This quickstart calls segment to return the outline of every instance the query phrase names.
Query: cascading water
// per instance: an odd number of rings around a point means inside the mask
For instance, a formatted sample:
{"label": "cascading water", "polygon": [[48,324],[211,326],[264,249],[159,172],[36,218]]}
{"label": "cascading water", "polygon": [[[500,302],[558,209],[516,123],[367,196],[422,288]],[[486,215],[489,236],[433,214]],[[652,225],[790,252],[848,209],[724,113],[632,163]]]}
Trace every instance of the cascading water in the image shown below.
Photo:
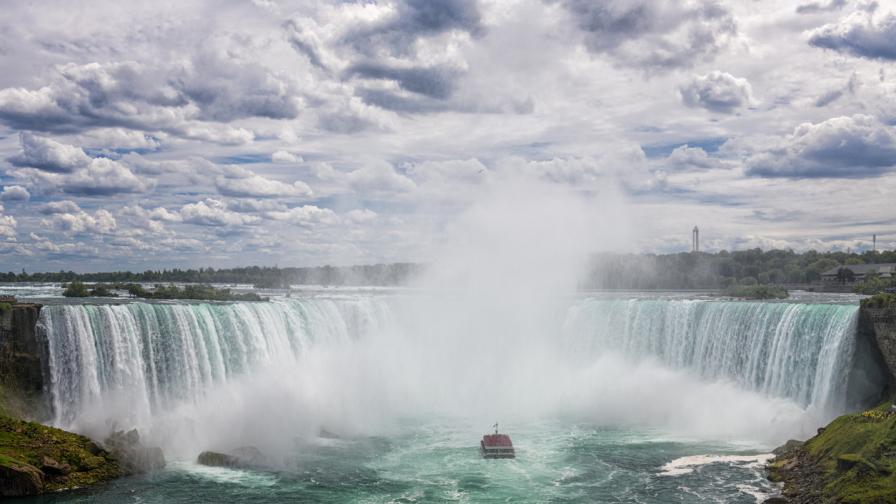
{"label": "cascading water", "polygon": [[[403,419],[415,415],[476,414],[510,416],[576,413],[591,407],[614,424],[645,418],[643,407],[628,416],[606,416],[612,409],[627,410],[674,395],[712,404],[727,400],[729,414],[750,429],[765,416],[786,417],[804,432],[844,409],[851,367],[854,361],[856,305],[771,303],[669,299],[577,299],[557,312],[552,305],[535,326],[500,310],[479,307],[481,313],[455,313],[441,300],[409,296],[359,294],[230,304],[189,303],[46,306],[40,322],[49,339],[51,390],[56,425],[101,435],[101,429],[138,427],[169,449],[200,450],[238,435],[270,429],[260,418],[277,416],[290,437],[301,420],[311,421],[305,433],[352,419],[369,429],[377,415]],[[703,418],[694,419],[686,401],[647,416],[676,419],[675,424],[699,426],[701,433],[725,431],[716,411],[702,411]],[[813,421],[793,420],[801,411],[813,411]],[[275,445],[282,436],[254,442]]]}
{"label": "cascading water", "polygon": [[792,400],[804,407],[813,407],[834,413],[842,411],[848,376],[853,360],[857,307],[853,305],[710,301],[698,300],[619,300],[589,299],[575,305],[569,311],[564,328],[571,353],[582,358],[591,358],[610,349],[632,356],[652,356],[668,366],[693,370],[706,380],[727,379],[742,388]]}
{"label": "cascading water", "polygon": [[118,420],[147,426],[154,413],[175,407],[181,402],[198,402],[210,388],[266,366],[294,364],[302,351],[319,340],[332,344],[362,337],[389,323],[390,314],[386,305],[371,298],[292,300],[265,303],[207,304],[159,304],[135,303],[112,305],[50,305],[42,311],[40,324],[47,335],[49,344],[52,401],[57,425],[76,426],[78,418],[86,411],[103,411],[110,401],[126,400],[129,405],[127,418]]}

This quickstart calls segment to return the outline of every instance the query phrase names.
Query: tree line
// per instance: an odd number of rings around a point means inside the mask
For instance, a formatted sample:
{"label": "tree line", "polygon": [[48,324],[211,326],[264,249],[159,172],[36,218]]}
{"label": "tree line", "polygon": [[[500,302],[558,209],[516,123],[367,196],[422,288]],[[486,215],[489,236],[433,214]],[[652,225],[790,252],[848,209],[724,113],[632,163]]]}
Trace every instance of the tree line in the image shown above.
{"label": "tree line", "polygon": [[820,252],[813,250],[801,253],[790,250],[763,250],[755,248],[741,251],[721,251],[717,253],[680,253],[660,255],[654,254],[598,254],[593,257],[586,277],[580,285],[585,288],[626,289],[635,290],[725,288],[735,285],[777,285],[810,284],[820,282],[822,273],[837,267],[862,264],[896,263],[896,251],[884,251],[855,253],[843,252]]}
{"label": "tree line", "polygon": [[117,271],[113,272],[79,273],[70,271],[28,273],[24,270],[19,273],[0,273],[0,282],[70,283],[75,281],[94,283],[188,283],[208,284],[213,283],[247,284],[262,288],[285,288],[291,285],[370,285],[381,286],[402,285],[422,269],[422,265],[410,263],[395,263],[341,267],[330,266],[312,267],[264,267],[256,266],[218,269],[212,268],[147,270],[143,272]]}
{"label": "tree line", "polygon": [[[580,281],[580,288],[649,290],[658,289],[722,289],[738,285],[779,285],[810,284],[820,282],[822,273],[836,267],[858,264],[896,263],[896,250],[860,253],[807,251],[800,253],[790,250],[763,250],[756,248],[741,251],[659,254],[595,254]],[[351,285],[394,286],[407,284],[424,271],[427,265],[412,263],[395,263],[341,267],[332,266],[283,268],[255,266],[234,268],[167,269],[138,272],[125,271],[90,273],[77,273],[70,271],[35,273],[0,273],[0,282],[42,282],[69,283],[75,281],[94,283],[147,283],[248,284],[260,288],[286,288],[291,285]],[[868,286],[872,293],[891,287],[892,280],[869,278]]]}

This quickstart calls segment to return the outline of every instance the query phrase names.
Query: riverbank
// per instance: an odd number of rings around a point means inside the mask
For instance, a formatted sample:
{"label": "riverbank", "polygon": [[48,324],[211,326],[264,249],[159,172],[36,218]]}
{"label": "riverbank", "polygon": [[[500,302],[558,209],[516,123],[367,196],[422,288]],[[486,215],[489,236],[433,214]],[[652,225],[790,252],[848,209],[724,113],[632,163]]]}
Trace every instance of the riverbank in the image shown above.
{"label": "riverbank", "polygon": [[793,443],[768,465],[769,480],[783,483],[782,496],[791,504],[841,503],[850,504],[896,503],[896,414],[890,410],[891,401],[886,401],[877,407],[860,413],[844,415],[836,419],[803,444]]}
{"label": "riverbank", "polygon": [[86,437],[36,423],[0,416],[0,496],[8,497],[37,495],[47,492],[53,492],[90,486],[123,476],[125,472],[115,457]]}

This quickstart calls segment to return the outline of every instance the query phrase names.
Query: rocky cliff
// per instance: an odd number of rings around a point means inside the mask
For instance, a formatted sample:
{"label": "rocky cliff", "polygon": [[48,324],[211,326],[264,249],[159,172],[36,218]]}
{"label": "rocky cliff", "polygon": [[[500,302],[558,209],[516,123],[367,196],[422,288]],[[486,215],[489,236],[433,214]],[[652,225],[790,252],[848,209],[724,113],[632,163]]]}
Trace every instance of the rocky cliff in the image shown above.
{"label": "rocky cliff", "polygon": [[896,392],[896,305],[889,305],[881,307],[870,307],[864,304],[860,311],[859,336],[871,336],[889,372],[889,392]]}
{"label": "rocky cliff", "polygon": [[48,345],[45,335],[40,332],[38,322],[42,306],[38,304],[22,304],[5,305],[0,312],[0,413],[5,413],[17,417],[41,421],[49,419],[49,404],[44,392],[45,379],[48,375],[47,364]]}

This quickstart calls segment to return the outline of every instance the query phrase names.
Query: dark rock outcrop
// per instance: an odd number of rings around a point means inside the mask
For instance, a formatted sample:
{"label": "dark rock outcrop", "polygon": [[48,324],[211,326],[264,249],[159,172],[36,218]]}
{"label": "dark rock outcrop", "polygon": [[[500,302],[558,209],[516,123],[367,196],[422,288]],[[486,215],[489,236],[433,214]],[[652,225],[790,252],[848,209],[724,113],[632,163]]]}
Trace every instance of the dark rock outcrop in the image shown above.
{"label": "dark rock outcrop", "polygon": [[205,451],[200,454],[197,459],[197,463],[208,466],[235,468],[250,468],[267,467],[271,465],[269,460],[257,447],[250,446],[235,449],[228,453],[224,453],[212,451]]}
{"label": "dark rock outcrop", "polygon": [[130,473],[141,473],[164,468],[166,463],[161,448],[157,447],[147,447],[142,444],[137,430],[133,429],[129,431],[115,431],[102,443],[118,459],[125,470]]}
{"label": "dark rock outcrop", "polygon": [[889,372],[889,389],[891,393],[896,391],[896,306],[891,306],[879,308],[872,308],[864,306],[860,309],[859,330],[859,337],[870,337],[874,343]]}
{"label": "dark rock outcrop", "polygon": [[46,474],[61,476],[69,475],[72,471],[71,465],[65,463],[61,463],[50,457],[44,455],[40,469]]}
{"label": "dark rock outcrop", "polygon": [[44,474],[34,466],[15,459],[4,457],[0,459],[0,496],[7,497],[17,497],[38,495],[44,492],[45,487]]}
{"label": "dark rock outcrop", "polygon": [[197,461],[198,464],[215,467],[238,467],[240,463],[239,459],[234,456],[218,452],[210,451],[204,451],[198,456]]}
{"label": "dark rock outcrop", "polygon": [[50,419],[50,405],[44,393],[46,378],[49,374],[47,369],[48,343],[38,324],[42,305],[20,303],[11,305],[9,309],[0,311],[0,413],[4,412],[15,416],[40,421]]}

